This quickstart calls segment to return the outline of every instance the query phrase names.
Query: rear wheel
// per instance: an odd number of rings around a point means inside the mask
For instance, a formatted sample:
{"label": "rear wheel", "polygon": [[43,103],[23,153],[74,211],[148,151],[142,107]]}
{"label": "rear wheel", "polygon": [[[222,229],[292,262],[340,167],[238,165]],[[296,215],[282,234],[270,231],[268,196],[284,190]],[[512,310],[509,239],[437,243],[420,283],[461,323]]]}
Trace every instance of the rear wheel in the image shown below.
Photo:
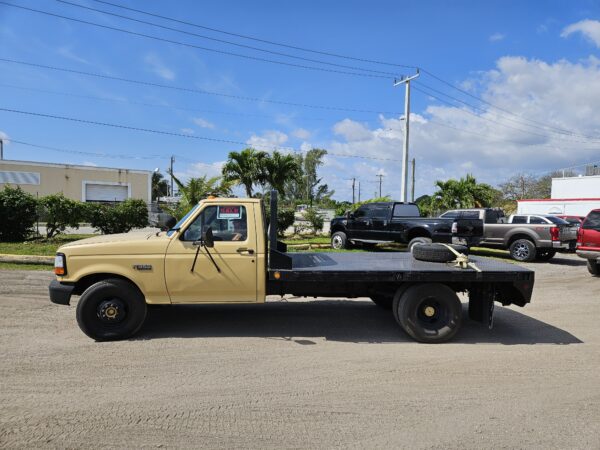
{"label": "rear wheel", "polygon": [[413,285],[395,296],[393,307],[395,318],[406,333],[419,342],[428,343],[440,343],[450,340],[458,331],[462,323],[462,305],[455,292],[447,286],[439,283]]}
{"label": "rear wheel", "polygon": [[556,250],[545,250],[543,251],[539,251],[537,255],[537,259],[541,261],[548,261],[553,258],[556,254]]}
{"label": "rear wheel", "polygon": [[408,244],[407,248],[409,252],[412,252],[413,247],[417,245],[427,244],[431,244],[432,243],[432,239],[427,237],[417,237],[412,239],[411,239]]}
{"label": "rear wheel", "polygon": [[587,267],[589,272],[594,276],[600,276],[600,263],[590,259],[588,259],[587,262]]}
{"label": "rear wheel", "polygon": [[77,305],[76,316],[79,327],[88,336],[98,341],[116,340],[125,339],[135,334],[144,323],[147,311],[145,299],[141,292],[129,282],[119,279],[107,279],[91,285],[82,295]]}
{"label": "rear wheel", "polygon": [[510,246],[510,254],[512,258],[518,261],[527,262],[533,261],[536,257],[536,249],[535,244],[531,241],[527,239],[518,239],[513,242]]}
{"label": "rear wheel", "polygon": [[347,248],[348,244],[346,233],[339,231],[333,234],[331,238],[331,245],[333,249],[342,249]]}

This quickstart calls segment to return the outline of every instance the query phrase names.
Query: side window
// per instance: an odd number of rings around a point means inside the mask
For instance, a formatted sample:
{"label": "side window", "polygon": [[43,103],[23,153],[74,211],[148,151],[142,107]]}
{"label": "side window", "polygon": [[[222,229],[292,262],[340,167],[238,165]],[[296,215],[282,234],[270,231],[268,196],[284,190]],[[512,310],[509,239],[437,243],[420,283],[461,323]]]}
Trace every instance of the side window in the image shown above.
{"label": "side window", "polygon": [[183,235],[182,240],[189,241],[195,241],[201,238],[203,230],[211,227],[215,241],[245,241],[248,235],[247,228],[247,220],[246,207],[239,205],[231,205],[212,205],[206,207],[186,230]]}
{"label": "side window", "polygon": [[532,224],[546,224],[549,222],[546,222],[543,218],[536,216],[530,216],[530,220],[529,223]]}
{"label": "side window", "polygon": [[460,216],[460,218],[465,219],[479,219],[479,212],[477,211],[463,211]]}
{"label": "side window", "polygon": [[361,218],[367,216],[368,208],[367,206],[362,206],[354,212],[355,219],[356,218]]}
{"label": "side window", "polygon": [[499,215],[497,211],[493,210],[485,210],[484,218],[484,222],[488,224],[498,223]]}
{"label": "side window", "polygon": [[587,217],[584,222],[582,226],[583,229],[589,229],[593,230],[600,231],[600,212],[591,212]]}
{"label": "side window", "polygon": [[527,222],[527,217],[525,216],[514,216],[512,220],[512,223],[515,224],[526,224]]}
{"label": "side window", "polygon": [[389,218],[390,212],[390,207],[386,206],[377,206],[369,209],[367,216],[370,218],[376,219],[380,219],[384,220]]}
{"label": "side window", "polygon": [[459,212],[457,211],[449,211],[441,215],[441,217],[446,218],[457,218],[459,214]]}

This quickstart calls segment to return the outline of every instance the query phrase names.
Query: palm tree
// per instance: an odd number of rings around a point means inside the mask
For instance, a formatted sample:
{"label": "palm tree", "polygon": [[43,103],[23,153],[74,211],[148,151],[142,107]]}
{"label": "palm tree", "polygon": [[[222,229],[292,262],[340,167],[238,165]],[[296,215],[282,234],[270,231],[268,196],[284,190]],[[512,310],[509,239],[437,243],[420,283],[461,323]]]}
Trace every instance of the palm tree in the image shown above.
{"label": "palm tree", "polygon": [[152,174],[151,185],[151,194],[152,200],[156,200],[160,197],[168,195],[168,184],[163,175],[159,172],[155,172]]}
{"label": "palm tree", "polygon": [[435,185],[439,188],[432,196],[435,207],[442,209],[465,208],[469,208],[490,206],[496,197],[496,190],[489,185],[484,183],[477,183],[476,178],[469,174],[464,178],[458,180],[452,179],[445,181],[436,181]]}
{"label": "palm tree", "polygon": [[[181,218],[184,214],[201,200],[211,195],[220,196],[230,196],[233,182],[224,180],[219,176],[208,178],[207,175],[196,178],[190,178],[185,184],[174,175],[172,175],[175,182],[182,196],[182,199],[176,209],[172,213],[177,218]],[[171,175],[170,171],[167,172]]]}
{"label": "palm tree", "polygon": [[223,167],[222,172],[224,180],[230,182],[244,186],[247,196],[252,198],[253,192],[253,185],[264,182],[264,174],[261,168],[264,164],[264,160],[268,155],[266,152],[258,151],[252,148],[247,148],[239,152],[230,152],[228,156],[228,160]]}
{"label": "palm tree", "polygon": [[293,155],[289,154],[285,155],[275,150],[272,155],[268,155],[261,161],[263,166],[258,169],[262,172],[260,178],[272,188],[278,191],[282,198],[285,197],[285,185],[289,180],[297,178],[301,176],[301,169],[297,159]]}

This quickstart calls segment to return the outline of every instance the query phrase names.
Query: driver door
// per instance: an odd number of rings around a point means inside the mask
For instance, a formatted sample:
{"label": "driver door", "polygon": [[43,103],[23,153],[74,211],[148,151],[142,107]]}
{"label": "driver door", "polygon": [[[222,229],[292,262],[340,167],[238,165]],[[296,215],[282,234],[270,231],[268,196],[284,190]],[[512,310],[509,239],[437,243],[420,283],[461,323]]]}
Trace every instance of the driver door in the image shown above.
{"label": "driver door", "polygon": [[[206,204],[199,212],[193,222],[175,236],[167,248],[165,263],[165,276],[167,288],[172,303],[221,303],[225,302],[238,303],[253,303],[257,301],[257,274],[255,213],[253,204],[243,205],[226,202],[222,204],[214,203]],[[198,245],[202,234],[208,227],[212,228],[214,239],[214,247],[208,248]],[[197,258],[192,271],[195,256],[198,251]],[[215,263],[210,260],[209,251]]]}

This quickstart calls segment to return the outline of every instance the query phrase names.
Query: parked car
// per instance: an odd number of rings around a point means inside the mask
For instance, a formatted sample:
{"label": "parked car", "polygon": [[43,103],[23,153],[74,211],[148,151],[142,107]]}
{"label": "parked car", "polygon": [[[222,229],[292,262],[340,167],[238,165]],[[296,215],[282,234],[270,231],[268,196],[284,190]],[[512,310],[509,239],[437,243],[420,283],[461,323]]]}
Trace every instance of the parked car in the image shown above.
{"label": "parked car", "polygon": [[519,261],[548,260],[555,256],[558,250],[565,251],[570,249],[575,250],[577,235],[577,227],[571,225],[562,219],[549,215],[512,215],[507,219],[501,209],[495,208],[482,208],[478,209],[449,210],[440,217],[453,219],[470,218],[479,218],[484,221],[483,230],[483,238],[478,246],[508,249],[512,258]]}
{"label": "parked car", "polygon": [[597,209],[590,212],[579,229],[577,243],[577,255],[587,260],[587,266],[590,273],[595,276],[600,276],[600,209]]}
{"label": "parked car", "polygon": [[557,217],[562,219],[566,221],[570,224],[575,226],[580,227],[584,220],[585,220],[585,216],[581,216],[563,215],[556,215],[553,217]]}
{"label": "parked car", "polygon": [[465,243],[469,245],[476,245],[483,235],[483,222],[477,218],[473,219],[426,218],[421,217],[418,206],[413,203],[387,202],[366,203],[355,211],[347,213],[345,217],[334,218],[331,222],[331,242],[333,249],[347,248],[355,244],[359,244],[365,247],[373,246],[379,243],[394,242],[407,244],[410,251],[414,245],[434,242],[449,243]]}

